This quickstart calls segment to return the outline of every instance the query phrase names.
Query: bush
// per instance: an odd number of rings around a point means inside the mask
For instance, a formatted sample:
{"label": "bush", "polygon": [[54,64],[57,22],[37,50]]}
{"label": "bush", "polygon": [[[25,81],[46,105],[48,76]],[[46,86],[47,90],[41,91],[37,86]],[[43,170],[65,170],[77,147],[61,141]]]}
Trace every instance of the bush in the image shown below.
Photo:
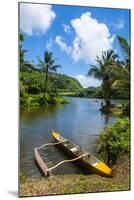
{"label": "bush", "polygon": [[20,105],[26,107],[35,106],[39,106],[40,105],[37,100],[37,97],[35,96],[36,97],[32,96],[34,97],[30,96],[24,96],[26,97],[21,97],[20,100]]}
{"label": "bush", "polygon": [[117,160],[117,158],[123,154],[128,153],[129,153],[130,149],[130,123],[129,118],[119,118],[114,124],[104,129],[104,131],[102,131],[99,137],[98,144],[97,152],[99,155],[100,159],[101,159],[111,166],[115,164]]}
{"label": "bush", "polygon": [[63,104],[70,103],[68,102],[63,98],[59,96],[53,97],[55,96],[51,96],[47,93],[43,93],[36,95],[30,94],[24,97],[20,97],[20,105],[25,107],[38,106],[45,106],[50,105]]}
{"label": "bush", "polygon": [[126,117],[130,117],[130,103],[129,103],[125,105],[123,105],[123,109],[122,110],[121,116]]}
{"label": "bush", "polygon": [[20,82],[20,97],[24,97],[26,95],[25,90],[25,88],[21,81]]}
{"label": "bush", "polygon": [[38,101],[39,105],[48,105],[48,103],[50,100],[50,99],[49,95],[44,93],[45,94],[39,94],[37,98],[37,103]]}

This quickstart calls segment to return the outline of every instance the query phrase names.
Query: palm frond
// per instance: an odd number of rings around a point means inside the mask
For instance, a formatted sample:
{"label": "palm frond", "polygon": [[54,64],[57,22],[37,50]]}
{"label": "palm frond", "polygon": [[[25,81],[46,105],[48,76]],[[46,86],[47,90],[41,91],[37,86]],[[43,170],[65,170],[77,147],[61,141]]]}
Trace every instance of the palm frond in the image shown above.
{"label": "palm frond", "polygon": [[93,64],[87,74],[89,76],[93,76],[98,79],[101,80],[103,79],[103,74],[101,70],[99,70],[101,69],[95,66]]}
{"label": "palm frond", "polygon": [[123,51],[126,55],[128,58],[130,55],[130,46],[125,38],[121,37],[122,36],[117,36],[118,41]]}
{"label": "palm frond", "polygon": [[61,65],[54,65],[50,67],[49,70],[56,72],[57,70],[57,68],[61,68]]}

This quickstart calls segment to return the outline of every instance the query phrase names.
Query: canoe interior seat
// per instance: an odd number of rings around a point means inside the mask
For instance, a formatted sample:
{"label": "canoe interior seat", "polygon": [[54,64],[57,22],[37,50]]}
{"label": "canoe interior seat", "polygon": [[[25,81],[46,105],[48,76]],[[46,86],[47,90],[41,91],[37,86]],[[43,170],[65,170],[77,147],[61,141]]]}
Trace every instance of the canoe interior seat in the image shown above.
{"label": "canoe interior seat", "polygon": [[68,146],[68,140],[64,140],[63,143],[64,146]]}
{"label": "canoe interior seat", "polygon": [[74,147],[70,149],[72,152],[77,152],[78,151],[77,147]]}

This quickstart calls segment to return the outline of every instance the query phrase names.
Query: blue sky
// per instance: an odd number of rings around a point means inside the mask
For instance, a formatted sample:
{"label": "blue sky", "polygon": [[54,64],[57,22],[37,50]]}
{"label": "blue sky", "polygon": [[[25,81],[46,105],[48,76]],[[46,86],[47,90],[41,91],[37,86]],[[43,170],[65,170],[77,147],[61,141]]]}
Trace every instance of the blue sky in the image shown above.
{"label": "blue sky", "polygon": [[62,66],[62,68],[58,70],[58,72],[72,76],[78,79],[84,87],[95,85],[96,86],[100,85],[100,81],[97,80],[92,77],[85,76],[90,68],[90,65],[95,64],[95,59],[97,55],[101,56],[102,51],[110,49],[114,49],[120,56],[120,58],[124,58],[116,39],[116,35],[120,35],[124,37],[129,41],[130,39],[130,27],[129,10],[119,9],[100,8],[88,7],[83,7],[54,5],[34,4],[20,3],[20,30],[24,33],[25,39],[23,44],[23,48],[28,50],[25,59],[37,64],[37,56],[43,59],[43,52],[46,50],[53,52],[53,57],[57,59],[56,62]]}

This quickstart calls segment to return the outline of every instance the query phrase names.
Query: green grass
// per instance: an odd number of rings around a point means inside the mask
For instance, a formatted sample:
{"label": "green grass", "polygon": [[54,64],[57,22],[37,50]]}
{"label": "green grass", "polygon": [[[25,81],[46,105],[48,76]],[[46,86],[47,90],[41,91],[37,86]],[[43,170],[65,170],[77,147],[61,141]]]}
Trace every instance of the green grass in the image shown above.
{"label": "green grass", "polygon": [[85,175],[81,174],[77,175],[73,174],[67,175],[57,175],[47,178],[26,178],[28,179],[23,178],[20,182],[20,196],[23,197],[29,196],[46,195],[70,194],[88,193],[93,192],[119,191],[130,190],[129,179],[129,172],[130,174],[129,165],[129,157],[126,155],[124,156],[118,160],[116,167],[116,174],[114,178],[108,178],[100,176],[95,174],[91,175]]}
{"label": "green grass", "polygon": [[75,96],[76,94],[76,92],[59,92],[59,95],[62,96]]}

